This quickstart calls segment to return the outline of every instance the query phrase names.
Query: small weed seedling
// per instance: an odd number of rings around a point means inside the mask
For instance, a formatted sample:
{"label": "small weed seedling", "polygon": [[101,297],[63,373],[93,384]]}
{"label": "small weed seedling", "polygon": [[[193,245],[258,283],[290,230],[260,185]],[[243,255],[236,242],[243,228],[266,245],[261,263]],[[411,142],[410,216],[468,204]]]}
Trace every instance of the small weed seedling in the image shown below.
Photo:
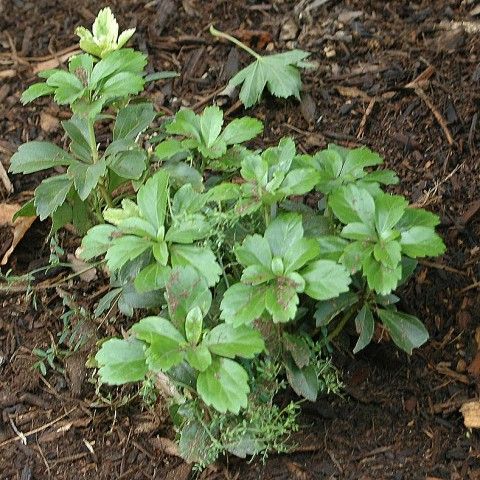
{"label": "small weed seedling", "polygon": [[[285,138],[269,148],[257,151],[247,144],[262,132],[262,122],[250,117],[238,118],[225,125],[222,110],[212,105],[199,114],[184,108],[155,131],[156,149],[143,147],[142,134],[156,118],[152,103],[134,98],[146,83],[144,54],[123,47],[133,31],[118,35],[118,25],[109,10],[101,10],[92,30],[77,29],[85,53],[70,59],[69,71],[57,70],[42,73],[46,81],[28,88],[22,99],[26,102],[51,93],[59,104],[69,104],[74,115],[63,124],[70,141],[69,153],[47,142],[31,142],[21,146],[12,159],[11,171],[27,173],[59,166],[66,171],[43,181],[35,192],[34,206],[42,219],[51,216],[54,230],[72,221],[82,235],[81,258],[106,262],[112,288],[100,301],[95,313],[99,316],[114,304],[129,317],[141,309],[140,321],[122,320],[123,335],[103,340],[92,362],[105,384],[143,383],[141,393],[154,402],[157,394],[167,403],[177,432],[180,454],[187,460],[204,467],[226,452],[242,457],[286,451],[290,434],[297,429],[298,401],[279,407],[273,399],[288,384],[298,396],[314,402],[320,393],[338,393],[341,384],[328,356],[332,340],[352,321],[359,335],[354,353],[371,343],[377,323],[403,351],[410,353],[425,342],[429,336],[420,319],[397,310],[394,291],[414,273],[417,258],[442,254],[446,248],[435,230],[440,220],[433,213],[409,206],[406,198],[384,192],[384,186],[399,182],[393,171],[381,169],[382,158],[367,148],[347,149],[333,145],[312,155],[298,154],[293,139]],[[257,61],[231,80],[236,85],[243,82],[240,97],[247,107],[258,101],[266,85],[276,96],[298,96],[301,84],[299,70],[308,54],[297,51],[262,58],[251,50]],[[100,121],[112,122],[112,135],[107,144],[99,145],[94,132]],[[314,191],[321,199],[312,209],[298,199]],[[53,361],[51,352],[42,352],[38,369]],[[238,41],[213,29],[213,34],[223,36],[250,51]],[[116,189],[125,184],[134,188]]]}
{"label": "small weed seedling", "polygon": [[275,96],[285,98],[293,96],[300,100],[300,90],[302,85],[299,68],[312,68],[312,64],[304,61],[311,53],[300,50],[294,50],[278,54],[264,56],[260,55],[234,37],[218,30],[211,26],[209,31],[212,35],[226,39],[241,48],[255,58],[254,62],[240,71],[230,80],[229,84],[234,87],[242,85],[240,92],[240,99],[247,109],[259,102],[265,87]]}

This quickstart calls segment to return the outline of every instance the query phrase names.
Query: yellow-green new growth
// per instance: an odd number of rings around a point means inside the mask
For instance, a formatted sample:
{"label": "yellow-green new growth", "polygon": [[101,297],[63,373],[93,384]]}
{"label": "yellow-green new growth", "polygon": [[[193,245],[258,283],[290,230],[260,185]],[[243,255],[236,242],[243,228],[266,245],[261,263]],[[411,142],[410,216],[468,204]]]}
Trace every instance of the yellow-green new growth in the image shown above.
{"label": "yellow-green new growth", "polygon": [[91,32],[84,27],[77,27],[75,34],[80,37],[80,48],[86,52],[98,57],[103,58],[109,53],[123,47],[135,32],[135,28],[127,29],[118,36],[119,30],[118,24],[110,8],[107,7],[99,11],[99,12],[93,24]]}

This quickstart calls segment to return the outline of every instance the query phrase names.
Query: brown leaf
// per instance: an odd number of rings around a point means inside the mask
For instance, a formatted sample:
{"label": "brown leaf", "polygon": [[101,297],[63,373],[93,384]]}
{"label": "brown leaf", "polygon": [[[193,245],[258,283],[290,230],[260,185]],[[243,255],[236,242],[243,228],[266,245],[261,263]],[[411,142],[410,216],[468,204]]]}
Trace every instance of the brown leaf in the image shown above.
{"label": "brown leaf", "polygon": [[22,206],[18,204],[10,204],[0,203],[0,225],[5,225],[13,228],[13,238],[10,245],[5,252],[0,262],[0,265],[5,265],[8,261],[15,248],[33,223],[37,217],[36,216],[28,217],[20,217],[15,220],[15,222],[12,222],[12,217]]}
{"label": "brown leaf", "polygon": [[173,456],[180,457],[180,455],[177,443],[168,438],[164,437],[156,437],[158,438],[153,438],[149,441],[155,450],[158,450],[168,455]]}
{"label": "brown leaf", "polygon": [[40,126],[43,131],[47,133],[53,132],[57,130],[59,125],[59,120],[54,116],[48,113],[44,112],[43,111],[40,115]]}

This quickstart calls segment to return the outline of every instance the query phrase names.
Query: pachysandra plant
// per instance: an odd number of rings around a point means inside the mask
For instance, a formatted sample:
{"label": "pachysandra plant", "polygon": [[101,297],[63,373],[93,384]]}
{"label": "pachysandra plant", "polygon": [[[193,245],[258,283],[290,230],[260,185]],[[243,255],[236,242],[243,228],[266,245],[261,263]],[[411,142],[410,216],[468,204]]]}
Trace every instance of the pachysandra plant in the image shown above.
{"label": "pachysandra plant", "polygon": [[[118,26],[109,9],[101,10],[91,33],[84,29],[77,30],[85,53],[70,59],[68,71],[58,69],[44,73],[45,82],[32,85],[22,96],[24,103],[52,93],[56,102],[70,106],[73,116],[63,124],[70,143],[68,152],[48,142],[33,141],[21,146],[12,159],[11,172],[26,174],[55,167],[64,170],[44,180],[36,190],[34,202],[22,210],[27,215],[33,206],[42,219],[51,216],[53,231],[72,221],[83,237],[80,252],[82,259],[104,261],[112,289],[100,300],[94,314],[115,310],[141,320],[133,324],[124,318],[123,335],[104,340],[94,358],[101,382],[112,385],[139,382],[155,385],[170,409],[182,457],[204,467],[226,452],[242,457],[287,451],[289,435],[298,428],[299,402],[293,401],[280,410],[273,397],[288,384],[298,396],[314,402],[319,395],[339,391],[341,383],[326,351],[351,321],[358,333],[355,354],[372,341],[377,326],[384,329],[398,346],[409,354],[427,340],[429,334],[419,318],[397,310],[398,297],[393,292],[414,273],[417,258],[442,254],[446,249],[435,228],[440,222],[435,214],[409,206],[406,198],[384,192],[384,186],[399,183],[395,173],[381,168],[382,158],[367,148],[348,149],[334,145],[309,155],[298,153],[293,139],[286,137],[267,149],[254,149],[249,142],[262,133],[262,122],[246,116],[225,122],[222,110],[212,105],[199,114],[184,108],[162,123],[148,146],[141,136],[157,116],[151,103],[133,98],[144,88],[146,56],[124,46],[132,32],[118,35]],[[244,81],[240,97],[247,106],[257,102],[265,86],[279,96],[298,95],[305,51],[256,58],[256,63],[238,74],[234,83]],[[100,145],[95,133],[99,121],[112,121],[112,136]],[[300,198],[312,192],[321,197],[316,208],[308,207]]]}

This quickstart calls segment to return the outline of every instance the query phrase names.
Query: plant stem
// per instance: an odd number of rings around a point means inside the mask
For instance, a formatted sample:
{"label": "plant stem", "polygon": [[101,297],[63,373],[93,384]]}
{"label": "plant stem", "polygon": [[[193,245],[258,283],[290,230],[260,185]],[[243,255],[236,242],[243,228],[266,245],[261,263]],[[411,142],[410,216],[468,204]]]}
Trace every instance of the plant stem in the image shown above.
{"label": "plant stem", "polygon": [[258,60],[262,57],[253,50],[234,37],[226,33],[220,31],[216,29],[211,24],[210,29],[210,33],[214,36],[223,38],[233,43],[247,52]]}
{"label": "plant stem", "polygon": [[92,154],[93,163],[97,162],[99,157],[97,147],[95,134],[94,129],[94,122],[92,121],[88,121],[89,142]]}
{"label": "plant stem", "polygon": [[340,321],[332,332],[328,335],[327,340],[329,342],[330,342],[338,336],[341,332],[345,326],[348,321],[350,320],[354,313],[356,309],[356,304],[355,304],[344,314]]}
{"label": "plant stem", "polygon": [[269,209],[267,205],[265,205],[264,208],[264,215],[265,227],[267,228],[270,222],[270,214]]}
{"label": "plant stem", "polygon": [[100,192],[108,207],[113,207],[113,202],[112,198],[110,194],[106,188],[102,183],[98,183],[98,188]]}

